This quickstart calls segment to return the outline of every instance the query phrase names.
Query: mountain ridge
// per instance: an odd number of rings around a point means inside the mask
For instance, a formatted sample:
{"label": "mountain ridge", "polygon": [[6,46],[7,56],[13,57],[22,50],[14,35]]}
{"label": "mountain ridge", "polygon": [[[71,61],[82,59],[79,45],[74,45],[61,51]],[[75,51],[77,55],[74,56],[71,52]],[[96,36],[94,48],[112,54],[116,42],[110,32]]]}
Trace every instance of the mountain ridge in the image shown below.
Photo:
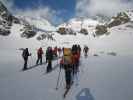
{"label": "mountain ridge", "polygon": [[[0,9],[1,7],[0,14],[0,35],[7,36],[10,34],[11,34],[11,27],[15,24],[19,24],[23,26],[22,30],[21,28],[20,31],[20,36],[23,38],[31,38],[35,37],[35,36],[40,34],[40,36],[45,35],[43,34],[47,35],[50,34],[54,32],[61,35],[65,35],[67,34],[72,35],[81,34],[86,35],[90,35],[90,34],[95,37],[100,36],[106,34],[104,35],[109,35],[109,29],[113,27],[121,25],[129,22],[133,20],[133,12],[129,10],[125,12],[121,12],[119,13],[115,16],[110,19],[110,21],[103,21],[106,16],[105,17],[101,15],[96,15],[97,19],[93,18],[95,19],[80,17],[82,18],[73,18],[69,20],[69,21],[59,25],[57,27],[53,25],[45,19],[39,18],[41,17],[36,18],[27,16],[13,16],[3,4],[4,3],[0,2]],[[101,20],[101,18],[103,22],[99,21],[98,18]]]}

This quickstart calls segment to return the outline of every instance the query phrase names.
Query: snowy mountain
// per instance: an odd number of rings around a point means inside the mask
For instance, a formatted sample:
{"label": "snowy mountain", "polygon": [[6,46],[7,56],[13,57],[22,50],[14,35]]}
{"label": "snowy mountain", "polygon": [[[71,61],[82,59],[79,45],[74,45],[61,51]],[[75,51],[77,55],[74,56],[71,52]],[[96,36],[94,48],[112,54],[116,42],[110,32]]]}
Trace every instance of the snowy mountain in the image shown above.
{"label": "snowy mountain", "polygon": [[2,3],[1,1],[0,3],[0,35],[2,35],[6,36],[10,34],[10,30],[12,25],[12,23],[19,23],[19,20],[11,14],[8,10]]}
{"label": "snowy mountain", "polygon": [[74,34],[79,33],[86,35],[90,34],[94,36],[95,38],[95,36],[99,36],[104,35],[104,34],[109,35],[109,28],[110,28],[124,24],[125,24],[132,21],[133,17],[133,12],[131,11],[126,11],[124,12],[120,12],[115,16],[111,18],[107,17],[103,15],[98,15],[95,17],[91,19],[92,18],[82,18],[84,17],[78,18],[74,18],[65,23],[58,26],[58,32],[62,34],[72,34],[76,35]]}
{"label": "snowy mountain", "polygon": [[30,24],[32,26],[37,30],[40,31],[38,30],[43,31],[55,31],[56,30],[54,26],[51,25],[48,21],[43,18],[39,18],[41,17],[37,18],[25,16],[19,16],[17,17],[21,20],[22,24],[27,25],[25,24]]}
{"label": "snowy mountain", "polygon": [[[17,18],[15,17],[13,17],[14,20],[12,21],[3,19],[2,15],[0,15],[1,17],[1,22],[6,21],[6,22],[12,24],[10,25],[6,25],[11,27],[8,29],[2,24],[1,26],[4,28],[0,28],[2,31],[2,29],[7,30],[12,34],[5,38],[9,38],[10,39],[8,41],[12,40],[10,38],[15,38],[19,44],[18,47],[27,47],[25,45],[28,47],[32,47],[30,45],[31,41],[35,41],[33,43],[38,45],[38,44],[42,46],[46,45],[50,45],[57,46],[55,45],[64,46],[69,46],[73,44],[74,43],[83,44],[81,45],[86,45],[86,44],[91,46],[97,50],[99,46],[98,45],[99,43],[103,43],[104,47],[108,46],[108,42],[109,43],[111,44],[109,40],[110,40],[117,37],[117,35],[120,36],[125,37],[129,35],[127,33],[131,34],[130,29],[131,31],[133,26],[132,23],[133,17],[133,13],[132,11],[128,11],[125,13],[119,13],[109,21],[107,23],[106,21],[104,22],[103,23],[95,19],[86,18],[80,17],[82,18],[75,18],[71,19],[67,22],[60,25],[56,27],[52,25],[46,20],[40,17],[35,18],[33,17],[25,16],[21,16],[17,15]],[[4,9],[0,12],[7,12],[6,15],[7,17],[8,15],[12,16],[8,11],[4,5],[2,5],[0,6]],[[125,34],[121,34],[118,32],[120,31],[123,33],[123,31],[121,31],[125,29]],[[3,42],[4,42],[5,39],[2,39],[5,37],[1,37]],[[22,44],[21,42],[25,42],[25,44]],[[109,49],[113,48],[112,45]],[[30,40],[25,40],[28,38]],[[101,17],[104,18],[106,17]],[[27,42],[30,41],[29,43]],[[116,47],[117,48],[118,44]]]}
{"label": "snowy mountain", "polygon": [[0,34],[3,35],[7,35],[11,34],[9,33],[14,34],[10,31],[13,26],[13,25],[18,24],[21,26],[20,30],[18,33],[23,39],[23,37],[28,39],[29,38],[37,37],[37,40],[42,40],[50,37],[51,40],[56,40],[54,39],[53,38],[53,32],[57,34],[64,35],[68,34],[71,35],[82,34],[97,37],[95,36],[100,36],[105,34],[108,35],[109,35],[109,28],[110,28],[123,24],[130,22],[133,18],[133,12],[131,11],[121,12],[119,13],[115,16],[110,19],[110,22],[108,17],[103,15],[98,15],[95,17],[91,19],[92,18],[83,18],[85,17],[77,18],[73,18],[71,19],[67,22],[60,25],[56,27],[52,25],[46,20],[38,16],[38,17],[21,16],[17,15],[17,17],[14,17],[2,3],[0,1],[1,5],[0,4],[1,9],[0,20],[1,24],[0,29]]}
{"label": "snowy mountain", "polygon": [[[92,33],[95,31],[95,27],[99,24],[101,23],[96,20],[91,19],[87,18],[88,19],[80,18],[74,18],[70,20],[66,23],[62,24],[58,26],[59,32],[59,33],[63,33],[63,30],[65,34],[66,33],[67,34],[68,32],[68,34],[73,32],[73,35],[75,33],[79,33],[83,34],[88,35],[89,32]],[[63,29],[64,27],[64,31]]]}
{"label": "snowy mountain", "polygon": [[22,16],[18,16],[14,17],[3,4],[4,3],[0,2],[0,35],[5,35],[14,34],[12,33],[11,32],[12,26],[13,28],[15,24],[16,27],[16,24],[21,27],[18,33],[18,35],[19,33],[21,37],[30,38],[34,37],[38,32],[42,32],[43,33],[49,31],[55,31],[56,29],[55,27],[50,24],[47,20],[39,18],[30,17]]}
{"label": "snowy mountain", "polygon": [[[37,40],[40,40],[45,39],[50,37],[50,39],[52,39],[52,35],[51,37],[50,33],[56,31],[56,27],[52,25],[46,20],[42,18],[39,17],[39,18],[30,17],[26,16],[18,16],[19,20],[20,20],[21,24],[25,26],[24,29],[21,30],[25,30],[26,28],[26,31],[28,27],[32,27],[30,29],[36,33],[36,34],[31,37],[34,37],[36,35],[37,36]],[[26,33],[26,35],[30,34],[32,32],[27,33],[29,34]]]}
{"label": "snowy mountain", "polygon": [[87,28],[88,29],[94,27],[92,28],[96,27],[97,24],[99,24],[99,22],[95,20],[89,19],[82,19],[78,18],[74,18],[68,21],[68,22],[63,24],[58,27],[61,27],[72,28],[74,31],[79,32],[81,28]]}

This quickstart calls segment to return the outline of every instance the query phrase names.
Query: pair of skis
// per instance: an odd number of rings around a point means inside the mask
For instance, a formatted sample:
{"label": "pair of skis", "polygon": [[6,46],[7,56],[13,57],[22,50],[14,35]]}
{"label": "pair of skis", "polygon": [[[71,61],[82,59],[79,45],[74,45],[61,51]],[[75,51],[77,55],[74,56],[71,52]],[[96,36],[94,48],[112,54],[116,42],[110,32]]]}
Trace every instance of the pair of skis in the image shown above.
{"label": "pair of skis", "polygon": [[63,98],[67,98],[66,97],[71,88],[73,84],[73,81],[69,87],[68,89],[67,87],[63,95]]}
{"label": "pair of skis", "polygon": [[[74,79],[73,81],[69,87],[70,88],[66,88],[64,94],[63,93],[63,98],[67,98],[66,97],[71,88],[74,84]],[[77,81],[75,85],[78,86],[79,85],[78,80],[79,79],[76,79]],[[78,78],[78,76],[74,77],[77,78]]]}

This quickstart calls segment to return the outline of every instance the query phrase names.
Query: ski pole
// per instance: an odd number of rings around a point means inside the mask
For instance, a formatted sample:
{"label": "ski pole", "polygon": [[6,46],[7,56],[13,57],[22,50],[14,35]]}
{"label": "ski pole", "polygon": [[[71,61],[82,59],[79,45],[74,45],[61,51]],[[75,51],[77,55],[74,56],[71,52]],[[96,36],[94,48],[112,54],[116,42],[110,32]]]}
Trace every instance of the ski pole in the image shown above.
{"label": "ski pole", "polygon": [[59,73],[56,86],[56,91],[58,89],[59,79],[60,79],[61,67]]}
{"label": "ski pole", "polygon": [[31,54],[30,58],[31,56],[31,66],[33,63],[33,58]]}

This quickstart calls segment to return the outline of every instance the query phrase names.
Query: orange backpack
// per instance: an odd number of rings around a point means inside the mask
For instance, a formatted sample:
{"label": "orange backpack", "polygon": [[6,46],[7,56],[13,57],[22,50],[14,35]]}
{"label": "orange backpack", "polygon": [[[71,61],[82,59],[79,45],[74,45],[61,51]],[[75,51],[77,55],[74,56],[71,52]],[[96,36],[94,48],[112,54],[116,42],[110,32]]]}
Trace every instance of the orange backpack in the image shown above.
{"label": "orange backpack", "polygon": [[72,64],[72,53],[70,48],[64,48],[64,55],[63,56],[64,60],[64,64]]}

